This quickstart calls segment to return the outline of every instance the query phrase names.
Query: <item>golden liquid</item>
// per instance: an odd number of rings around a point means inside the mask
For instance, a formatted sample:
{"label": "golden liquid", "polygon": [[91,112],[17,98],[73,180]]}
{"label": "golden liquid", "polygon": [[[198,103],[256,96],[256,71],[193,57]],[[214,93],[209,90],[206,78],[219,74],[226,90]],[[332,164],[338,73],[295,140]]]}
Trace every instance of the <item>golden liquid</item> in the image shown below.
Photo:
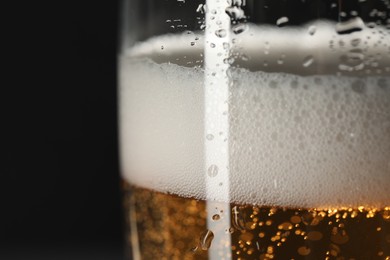
{"label": "golden liquid", "polygon": [[[331,259],[345,260],[372,259],[390,259],[390,207],[379,209],[349,208],[324,210],[269,207],[231,204],[231,229],[226,231],[231,235],[231,254],[222,256],[221,259]],[[150,190],[132,186],[124,183],[125,198],[124,202],[129,226],[133,225],[133,231],[128,233],[128,246],[131,247],[131,241],[137,241],[133,246],[139,248],[139,254],[142,259],[208,259],[208,253],[218,241],[214,241],[212,230],[207,230],[207,221],[220,221],[220,215],[214,215],[208,219],[205,201],[165,194]]]}

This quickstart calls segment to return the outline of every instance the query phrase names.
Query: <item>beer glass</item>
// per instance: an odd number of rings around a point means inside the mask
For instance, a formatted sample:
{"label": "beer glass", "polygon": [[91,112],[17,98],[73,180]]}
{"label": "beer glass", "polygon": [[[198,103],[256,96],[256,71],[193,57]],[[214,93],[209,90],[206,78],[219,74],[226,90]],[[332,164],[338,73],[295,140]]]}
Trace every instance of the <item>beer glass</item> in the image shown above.
{"label": "beer glass", "polygon": [[166,0],[123,0],[119,57],[119,92],[120,148],[126,218],[128,226],[127,245],[132,252],[128,259],[184,259],[390,259],[390,2],[386,0]]}

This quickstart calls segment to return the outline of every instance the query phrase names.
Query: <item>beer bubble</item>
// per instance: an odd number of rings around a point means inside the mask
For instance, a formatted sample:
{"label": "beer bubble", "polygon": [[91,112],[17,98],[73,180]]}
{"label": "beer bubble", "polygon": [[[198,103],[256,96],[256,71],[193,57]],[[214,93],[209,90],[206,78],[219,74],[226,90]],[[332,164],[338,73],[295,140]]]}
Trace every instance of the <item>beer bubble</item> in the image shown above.
{"label": "beer bubble", "polygon": [[331,236],[331,238],[330,238],[333,243],[341,245],[347,243],[349,239],[349,237],[346,233],[345,230],[339,230],[335,229],[335,230]]}
{"label": "beer bubble", "polygon": [[366,89],[366,85],[364,81],[360,80],[356,80],[358,81],[354,81],[351,86],[352,90],[358,93],[364,93]]}
{"label": "beer bubble", "polygon": [[307,236],[308,240],[315,241],[321,240],[323,238],[323,234],[321,232],[317,231],[312,231],[308,232]]}
{"label": "beer bubble", "polygon": [[278,82],[274,80],[271,80],[269,83],[269,87],[272,88],[277,88],[278,84]]}
{"label": "beer bubble", "polygon": [[386,208],[383,212],[382,214],[383,218],[385,221],[389,221],[390,223],[390,209],[388,209]]}
{"label": "beer bubble", "polygon": [[293,226],[292,224],[288,222],[285,222],[281,224],[278,226],[278,229],[283,230],[287,230],[285,231],[290,230],[294,227]]}
{"label": "beer bubble", "polygon": [[298,82],[297,80],[292,80],[290,83],[291,88],[295,89],[298,88],[299,83]]}
{"label": "beer bubble", "polygon": [[309,255],[311,251],[309,247],[305,246],[301,246],[303,247],[299,247],[298,250],[297,250],[300,255],[305,256]]}
{"label": "beer bubble", "polygon": [[301,222],[301,218],[298,216],[292,216],[290,219],[291,222],[295,224],[297,224]]}
{"label": "beer bubble", "polygon": [[209,167],[207,172],[209,173],[207,174],[211,177],[214,177],[218,175],[219,168],[217,167],[219,166],[217,166],[213,164],[214,165],[212,165]]}

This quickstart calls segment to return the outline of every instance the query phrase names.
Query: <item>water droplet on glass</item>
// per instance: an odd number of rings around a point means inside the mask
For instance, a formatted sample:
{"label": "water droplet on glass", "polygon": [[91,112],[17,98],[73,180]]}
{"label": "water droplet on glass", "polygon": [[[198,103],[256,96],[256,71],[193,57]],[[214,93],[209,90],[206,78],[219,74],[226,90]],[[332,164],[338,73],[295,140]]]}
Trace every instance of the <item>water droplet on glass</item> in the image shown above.
{"label": "water droplet on glass", "polygon": [[161,50],[165,49],[164,48],[163,44],[161,47]]}
{"label": "water droplet on glass", "polygon": [[196,10],[196,12],[204,13],[205,9],[206,6],[203,4],[199,4]]}
{"label": "water droplet on glass", "polygon": [[364,61],[365,57],[361,49],[353,49],[344,55],[340,56],[340,60],[339,69],[347,71],[355,71],[360,70],[364,68]]}
{"label": "water droplet on glass", "polygon": [[308,67],[312,65],[314,61],[314,59],[312,55],[308,55],[310,56],[305,57],[303,61],[303,67]]}
{"label": "water droplet on glass", "polygon": [[216,214],[212,216],[212,218],[214,221],[218,221],[220,219],[220,215],[218,214]]}
{"label": "water droplet on glass", "polygon": [[214,43],[210,43],[210,47],[213,48],[217,47],[216,46]]}
{"label": "water droplet on glass", "polygon": [[363,30],[365,25],[364,24],[363,20],[359,17],[355,17],[351,19],[350,19],[347,21],[337,23],[335,28],[337,33],[340,34],[348,34],[356,31],[360,31]]}
{"label": "water droplet on glass", "polygon": [[234,206],[232,209],[232,213],[233,217],[232,221],[234,228],[236,228],[238,230],[245,230],[245,221],[242,213],[239,207],[238,206]]}
{"label": "water droplet on glass", "polygon": [[227,34],[226,30],[224,29],[220,29],[215,31],[215,35],[221,38],[225,37]]}
{"label": "water droplet on glass", "polygon": [[211,165],[208,169],[208,174],[210,177],[214,177],[218,175],[219,168],[217,168],[219,167],[215,165]]}
{"label": "water droplet on glass", "polygon": [[229,43],[225,42],[223,43],[223,47],[226,51],[227,48],[228,50],[230,46]]}
{"label": "water droplet on glass", "polygon": [[200,242],[199,244],[201,249],[205,251],[206,251],[210,248],[212,241],[214,237],[214,235],[212,231],[210,230],[206,230],[201,234],[200,238]]}
{"label": "water droplet on glass", "polygon": [[207,136],[206,134],[206,139],[210,141],[214,139],[214,135],[210,134],[208,134]]}
{"label": "water droplet on glass", "polygon": [[193,46],[195,45],[195,42],[191,42],[190,45]]}
{"label": "water droplet on glass", "polygon": [[351,45],[354,47],[356,47],[360,44],[361,40],[360,38],[355,38],[357,39],[352,39],[351,41]]}
{"label": "water droplet on glass", "polygon": [[239,34],[245,31],[246,29],[247,31],[247,25],[245,24],[239,24],[237,25],[232,28],[233,32],[233,33],[238,34]]}
{"label": "water droplet on glass", "polygon": [[317,29],[316,26],[310,26],[308,29],[309,36],[310,35],[314,35],[315,34]]}
{"label": "water droplet on glass", "polygon": [[245,14],[244,10],[239,7],[235,6],[230,6],[225,9],[226,14],[228,14],[231,19],[234,20],[238,20],[243,19],[245,18]]}
{"label": "water droplet on glass", "polygon": [[226,58],[222,61],[226,64],[233,64],[235,60],[233,57],[228,57],[230,58]]}
{"label": "water droplet on glass", "polygon": [[281,17],[276,21],[276,25],[280,27],[286,24],[286,22],[287,24],[289,20],[288,17]]}

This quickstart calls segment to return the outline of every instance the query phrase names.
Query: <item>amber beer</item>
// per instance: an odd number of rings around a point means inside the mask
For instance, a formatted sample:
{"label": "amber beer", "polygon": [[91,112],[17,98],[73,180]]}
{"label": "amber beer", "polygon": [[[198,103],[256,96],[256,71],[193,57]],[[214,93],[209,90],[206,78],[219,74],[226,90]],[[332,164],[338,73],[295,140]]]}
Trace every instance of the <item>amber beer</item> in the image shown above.
{"label": "amber beer", "polygon": [[[315,209],[275,207],[268,207],[253,205],[231,204],[231,229],[227,231],[231,234],[231,253],[219,259],[390,259],[390,208],[377,209],[357,208],[338,208],[319,210]],[[207,221],[219,221],[221,216],[215,215],[211,219],[207,219],[206,206],[206,201],[170,195],[143,188],[132,187],[132,191],[127,190],[125,204],[125,208],[128,213],[132,212],[133,218],[128,217],[132,227],[136,226],[136,234],[129,234],[128,243],[132,240],[131,236],[137,235],[136,249],[143,259],[208,259],[208,248],[218,241],[212,241],[212,234],[207,233]],[[126,189],[131,187],[125,184]]]}
{"label": "amber beer", "polygon": [[[221,259],[390,259],[390,32],[380,27],[368,28],[349,34],[338,34],[331,22],[317,21],[297,29],[280,29],[277,33],[272,28],[250,25],[240,36],[241,42],[230,43],[232,60],[226,60],[231,66],[228,72],[229,90],[228,110],[222,114],[228,122],[228,128],[205,133],[205,114],[210,113],[205,105],[204,78],[208,72],[203,68],[205,43],[202,35],[194,33],[160,36],[134,46],[120,57],[120,110],[121,160],[125,197],[124,201],[129,229],[128,240],[134,259],[211,259],[211,251]],[[225,170],[219,165],[206,165],[205,144],[218,141],[226,143],[229,166]],[[210,188],[208,184],[222,174],[227,174],[225,180]],[[213,223],[229,223],[223,230],[212,229]],[[224,208],[210,207],[216,201],[227,204]],[[295,39],[305,39],[306,47],[301,49]],[[230,239],[223,241],[218,238],[221,232]],[[228,199],[221,191],[228,186]],[[227,250],[218,251],[222,243]]]}

